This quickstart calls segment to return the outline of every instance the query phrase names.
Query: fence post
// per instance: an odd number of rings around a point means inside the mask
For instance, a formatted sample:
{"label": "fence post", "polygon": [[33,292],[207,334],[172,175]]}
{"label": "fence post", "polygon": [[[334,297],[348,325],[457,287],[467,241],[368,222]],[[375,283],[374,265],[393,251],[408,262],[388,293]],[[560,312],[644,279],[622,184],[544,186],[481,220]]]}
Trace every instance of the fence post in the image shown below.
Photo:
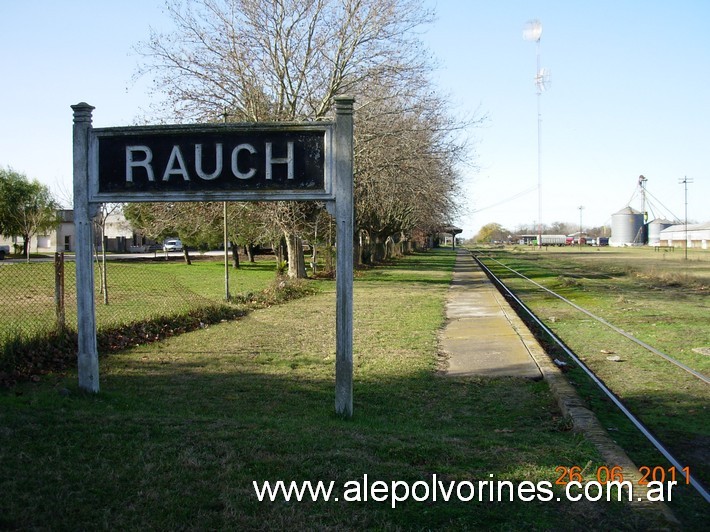
{"label": "fence post", "polygon": [[79,387],[87,391],[99,392],[99,375],[95,312],[94,287],[94,273],[92,251],[93,244],[92,239],[92,210],[89,200],[90,149],[92,130],[91,124],[93,107],[84,102],[71,106],[74,112],[73,139],[74,209],[76,252],[76,273],[78,352],[78,375]]}
{"label": "fence post", "polygon": [[55,302],[56,322],[57,330],[60,332],[64,331],[65,327],[65,311],[64,282],[64,253],[55,252]]}

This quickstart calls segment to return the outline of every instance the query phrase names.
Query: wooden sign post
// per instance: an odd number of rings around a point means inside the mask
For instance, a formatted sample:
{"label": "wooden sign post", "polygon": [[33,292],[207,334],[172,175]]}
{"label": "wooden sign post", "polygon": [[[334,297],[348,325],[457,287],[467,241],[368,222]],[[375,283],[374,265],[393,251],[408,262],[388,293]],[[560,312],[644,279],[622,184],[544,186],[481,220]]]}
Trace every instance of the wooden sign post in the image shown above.
{"label": "wooden sign post", "polygon": [[335,406],[337,414],[348,417],[353,414],[352,386],[353,209],[353,97],[338,97],[335,101],[336,117],[334,122],[223,124],[93,128],[91,124],[93,107],[85,103],[74,105],[73,155],[74,159],[74,217],[76,229],[76,256],[79,387],[92,392],[99,392],[99,370],[97,349],[92,252],[92,220],[101,203],[200,201],[324,201],[337,223],[336,344]]}

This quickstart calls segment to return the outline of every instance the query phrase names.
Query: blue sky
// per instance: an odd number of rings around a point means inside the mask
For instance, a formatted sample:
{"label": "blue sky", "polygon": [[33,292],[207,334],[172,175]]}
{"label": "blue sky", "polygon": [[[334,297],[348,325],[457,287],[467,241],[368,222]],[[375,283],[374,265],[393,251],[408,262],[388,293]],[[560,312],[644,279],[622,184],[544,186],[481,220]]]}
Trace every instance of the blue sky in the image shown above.
{"label": "blue sky", "polygon": [[[688,218],[710,222],[710,39],[707,35],[710,5],[707,0],[604,0],[589,1],[426,0],[437,9],[438,19],[424,39],[442,66],[435,75],[440,88],[450,94],[458,112],[469,113],[476,109],[488,119],[472,132],[478,170],[464,170],[465,214],[458,222],[467,238],[492,221],[511,229],[538,222],[537,165],[537,116],[535,86],[535,44],[522,39],[522,29],[529,19],[542,21],[541,64],[551,72],[550,89],[541,96],[542,130],[542,221],[579,223],[581,205],[584,226],[609,225],[612,214],[630,203],[640,174],[646,175],[648,191],[657,199],[655,214],[684,216],[683,177],[695,180],[689,185]],[[0,84],[0,166],[10,166],[59,190],[71,191],[71,105],[83,100],[95,106],[94,126],[130,125],[149,107],[148,80],[131,81],[139,58],[130,50],[139,41],[147,38],[149,27],[168,27],[162,0],[2,0],[0,7],[0,68],[4,82]],[[641,209],[640,201],[634,199],[630,206]]]}

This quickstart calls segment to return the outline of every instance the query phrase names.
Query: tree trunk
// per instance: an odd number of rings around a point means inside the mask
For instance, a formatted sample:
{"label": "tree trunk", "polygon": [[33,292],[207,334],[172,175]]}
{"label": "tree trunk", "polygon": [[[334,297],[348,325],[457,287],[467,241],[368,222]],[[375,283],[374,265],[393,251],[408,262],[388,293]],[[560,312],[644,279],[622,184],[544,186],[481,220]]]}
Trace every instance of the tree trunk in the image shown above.
{"label": "tree trunk", "polygon": [[394,253],[395,257],[402,257],[404,254],[404,243],[401,239],[397,241],[394,244]]}
{"label": "tree trunk", "polygon": [[372,264],[374,250],[373,252],[372,242],[368,233],[364,232],[361,235],[360,241],[361,249],[360,256],[362,263],[367,264]]}
{"label": "tree trunk", "polygon": [[362,265],[363,262],[362,257],[363,250],[362,241],[362,231],[356,231],[354,238],[354,254],[353,252],[354,266],[356,268]]}
{"label": "tree trunk", "polygon": [[318,224],[316,219],[314,231],[314,236],[312,244],[312,251],[311,262],[310,264],[314,276],[317,272],[317,253],[318,231]]}
{"label": "tree trunk", "polygon": [[237,243],[235,242],[230,242],[232,252],[233,268],[235,269],[239,269],[240,267],[239,256],[239,247]]}
{"label": "tree trunk", "polygon": [[183,254],[186,265],[191,265],[191,259],[189,253],[189,252],[186,246],[183,246]]}
{"label": "tree trunk", "polygon": [[393,258],[395,255],[394,245],[394,241],[391,237],[387,237],[385,240],[385,260],[389,260]]}
{"label": "tree trunk", "polygon": [[288,256],[288,247],[286,243],[287,239],[283,236],[279,240],[276,250],[277,260],[281,262],[288,261],[289,257]]}
{"label": "tree trunk", "polygon": [[317,247],[314,243],[312,249],[311,265],[312,271],[314,275],[317,273],[317,262],[318,258],[317,253]]}
{"label": "tree trunk", "polygon": [[26,262],[30,263],[30,238],[32,238],[28,235],[24,235],[23,237],[24,239],[23,248],[24,246],[23,253],[26,257]]}
{"label": "tree trunk", "polygon": [[250,243],[244,246],[245,252],[250,263],[254,263],[255,261],[254,250],[254,246]]}
{"label": "tree trunk", "polygon": [[272,243],[272,247],[276,261],[276,265],[277,275],[281,275],[287,272],[283,269],[283,265],[288,259],[287,250],[284,249],[285,245],[285,239],[283,236],[278,240],[280,241]]}
{"label": "tree trunk", "polygon": [[286,238],[288,257],[288,276],[291,278],[306,278],[304,253],[303,252],[303,244],[301,238],[294,234],[284,233]]}
{"label": "tree trunk", "polygon": [[384,240],[381,235],[376,235],[374,239],[374,244],[372,247],[372,262],[375,263],[381,262],[385,259],[386,255],[386,244]]}

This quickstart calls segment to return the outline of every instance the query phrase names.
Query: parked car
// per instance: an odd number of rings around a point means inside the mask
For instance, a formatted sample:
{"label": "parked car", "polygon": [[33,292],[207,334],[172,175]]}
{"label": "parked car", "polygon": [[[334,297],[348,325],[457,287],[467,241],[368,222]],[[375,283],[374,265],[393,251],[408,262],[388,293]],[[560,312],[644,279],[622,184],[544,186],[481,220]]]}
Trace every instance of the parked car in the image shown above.
{"label": "parked car", "polygon": [[167,252],[170,251],[182,251],[183,247],[182,243],[180,239],[166,239],[163,244],[163,250]]}
{"label": "parked car", "polygon": [[10,249],[9,245],[0,245],[0,260],[4,260],[5,256],[10,254]]}

